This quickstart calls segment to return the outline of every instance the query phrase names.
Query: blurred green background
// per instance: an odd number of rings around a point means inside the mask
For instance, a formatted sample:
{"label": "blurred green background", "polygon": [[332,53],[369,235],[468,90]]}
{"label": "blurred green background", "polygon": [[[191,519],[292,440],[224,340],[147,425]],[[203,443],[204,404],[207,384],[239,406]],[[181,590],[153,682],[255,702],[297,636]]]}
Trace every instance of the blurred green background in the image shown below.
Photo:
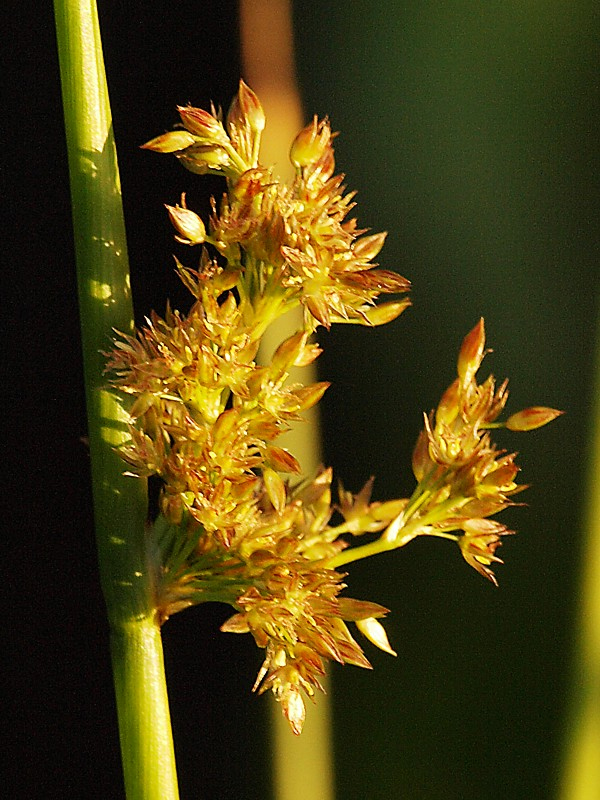
{"label": "blurred green background", "polygon": [[376,497],[387,498],[411,491],[410,452],[421,425],[420,412],[434,407],[442,390],[451,381],[460,340],[483,314],[491,353],[481,370],[510,378],[511,410],[538,403],[564,408],[568,414],[549,428],[529,434],[498,437],[503,446],[520,451],[528,507],[512,509],[503,519],[520,532],[504,544],[497,591],[466,566],[454,548],[440,541],[416,541],[403,551],[349,567],[351,593],[391,607],[388,628],[398,659],[371,652],[375,673],[336,668],[333,692],[338,793],[346,800],[393,798],[461,800],[500,800],[555,797],[570,671],[582,541],[581,528],[598,294],[598,130],[599,4],[576,2],[365,2],[295,4],[297,62],[306,113],[329,114],[337,139],[338,165],[357,194],[359,223],[390,233],[379,262],[413,280],[413,308],[388,328],[369,331],[344,326],[319,339],[326,347],[320,373],[333,381],[322,408],[326,459],[354,492],[374,473]]}

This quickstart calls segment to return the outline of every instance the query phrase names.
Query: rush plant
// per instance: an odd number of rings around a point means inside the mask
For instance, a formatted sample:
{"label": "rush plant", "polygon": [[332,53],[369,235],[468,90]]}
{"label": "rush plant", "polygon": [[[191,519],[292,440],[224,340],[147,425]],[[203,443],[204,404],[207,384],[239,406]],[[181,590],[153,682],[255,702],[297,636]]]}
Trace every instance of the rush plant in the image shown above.
{"label": "rush plant", "polygon": [[[265,656],[253,689],[273,692],[295,735],[302,731],[306,700],[319,690],[327,661],[371,667],[350,626],[382,650],[394,654],[380,620],[388,613],[380,604],[346,595],[346,564],[403,546],[420,536],[451,540],[469,565],[493,582],[497,548],[508,529],[492,517],[510,505],[519,491],[515,454],[497,448],[490,435],[498,426],[521,432],[545,425],[561,412],[541,406],[502,417],[508,396],[506,381],[497,386],[491,376],[479,383],[477,375],[486,351],[483,319],[467,335],[459,351],[456,378],[444,392],[436,410],[425,416],[411,462],[416,486],[410,497],[384,502],[372,501],[372,479],[355,495],[339,485],[334,493],[331,468],[302,476],[297,458],[282,446],[280,436],[323,396],[329,383],[290,383],[290,369],[311,364],[321,353],[314,334],[335,324],[382,325],[395,320],[408,306],[409,281],[374,264],[386,236],[361,230],[351,214],[355,199],[335,173],[333,137],[328,121],[314,119],[295,137],[289,153],[296,177],[287,185],[258,159],[265,118],[259,99],[243,81],[227,115],[188,106],[179,108],[181,126],[144,144],[147,150],[173,154],[191,172],[221,174],[225,190],[206,221],[187,206],[185,196],[167,208],[178,242],[197,249],[192,267],[176,260],[177,271],[192,298],[186,314],[168,307],[164,319],[151,312],[143,329],[134,330],[118,172],[95,0],[54,0],[72,193],[96,528],[101,578],[107,605],[125,784],[128,800],[177,800],[178,791],[159,629],[174,613],[209,600],[230,604],[232,612],[222,631],[250,634]],[[280,343],[271,359],[258,358],[265,330],[294,307],[302,309],[300,329]],[[160,482],[158,513],[148,520],[147,477]],[[102,356],[112,335],[114,348]]]}

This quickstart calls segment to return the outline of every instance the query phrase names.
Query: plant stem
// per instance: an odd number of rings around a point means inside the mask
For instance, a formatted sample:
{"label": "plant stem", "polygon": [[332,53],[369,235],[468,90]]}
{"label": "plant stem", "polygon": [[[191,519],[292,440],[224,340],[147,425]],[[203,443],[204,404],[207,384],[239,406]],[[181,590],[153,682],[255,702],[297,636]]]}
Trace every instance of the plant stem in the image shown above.
{"label": "plant stem", "polygon": [[145,481],[123,477],[123,464],[113,448],[127,438],[127,414],[118,395],[107,389],[103,374],[104,360],[101,352],[109,347],[113,327],[125,332],[133,331],[133,314],[119,176],[95,0],[54,0],[55,13],[69,163],[77,267],[95,519],[100,573],[110,623],[113,666],[127,800],[176,800],[178,795],[159,627],[154,614],[153,577],[146,560],[145,535],[147,500]]}
{"label": "plant stem", "polygon": [[127,800],[178,800],[177,781],[163,659],[162,642],[160,628],[153,618],[145,617],[111,628],[111,647],[115,688],[119,713],[119,727]]}

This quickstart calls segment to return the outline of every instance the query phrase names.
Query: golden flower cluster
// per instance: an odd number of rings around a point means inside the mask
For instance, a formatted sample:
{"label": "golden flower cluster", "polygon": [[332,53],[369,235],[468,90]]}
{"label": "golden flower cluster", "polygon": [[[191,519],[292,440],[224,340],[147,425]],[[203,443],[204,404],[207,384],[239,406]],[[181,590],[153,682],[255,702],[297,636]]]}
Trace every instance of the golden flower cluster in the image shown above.
{"label": "golden flower cluster", "polygon": [[[418,484],[411,498],[381,503],[371,501],[372,480],[355,496],[340,487],[337,505],[331,499],[332,470],[323,469],[312,479],[301,480],[296,457],[276,443],[280,435],[320,400],[328,385],[325,381],[306,386],[289,383],[290,368],[312,364],[321,351],[311,337],[317,327],[339,322],[376,326],[395,319],[410,303],[406,297],[376,303],[381,294],[406,294],[409,281],[374,264],[386,235],[366,233],[349,215],[354,201],[334,172],[333,136],[327,121],[314,120],[298,134],[289,152],[296,176],[289,185],[279,182],[258,160],[264,113],[256,96],[243,82],[227,116],[191,107],[178,108],[183,128],[150,140],[144,148],[174,154],[191,172],[223,174],[228,189],[206,224],[184,201],[166,208],[180,243],[202,246],[197,269],[177,263],[178,273],[195,300],[186,316],[168,308],[164,319],[153,313],[135,337],[120,335],[107,365],[113,384],[132,396],[130,440],[120,451],[132,475],[160,477],[160,513],[153,525],[152,557],[156,574],[157,614],[161,620],[191,604],[217,599],[230,604],[236,612],[221,628],[230,632],[250,632],[266,656],[254,689],[273,691],[296,734],[304,721],[304,696],[313,697],[328,659],[369,668],[370,664],[345,623],[351,622],[378,647],[393,654],[380,620],[388,611],[379,605],[342,596],[344,575],[335,568],[364,556],[399,547],[420,534],[456,539],[466,560],[488,578],[504,526],[487,518],[508,505],[517,488],[514,457],[494,448],[489,433],[506,402],[506,383],[496,391],[492,377],[479,386],[474,379],[484,353],[483,321],[466,338],[459,355],[458,376],[426,423],[415,449],[413,468]],[[290,308],[303,308],[303,328],[282,342],[267,365],[257,361],[258,346],[267,327]],[[538,407],[510,417],[506,426],[518,430],[543,425],[559,413]],[[379,538],[350,548],[349,539],[371,533]]]}

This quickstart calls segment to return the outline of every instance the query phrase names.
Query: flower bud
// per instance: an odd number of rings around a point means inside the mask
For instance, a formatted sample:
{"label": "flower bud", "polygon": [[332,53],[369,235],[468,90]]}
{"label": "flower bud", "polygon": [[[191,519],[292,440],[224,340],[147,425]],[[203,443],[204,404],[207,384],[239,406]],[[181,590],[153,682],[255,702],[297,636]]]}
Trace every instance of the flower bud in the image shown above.
{"label": "flower bud", "polygon": [[378,255],[384,244],[387,236],[387,231],[375,234],[361,237],[355,241],[352,250],[353,257],[363,262],[368,262]]}
{"label": "flower bud", "polygon": [[230,617],[221,625],[220,629],[222,632],[237,633],[248,633],[250,630],[246,615],[241,613],[237,613]]}
{"label": "flower bud", "polygon": [[293,733],[297,736],[301,734],[305,719],[305,706],[298,688],[292,685],[287,685],[279,694],[278,698],[281,704],[283,713],[290,725]]}
{"label": "flower bud", "polygon": [[300,473],[301,469],[298,461],[291,453],[283,448],[276,446],[268,446],[265,455],[265,460],[272,468],[283,472]]}
{"label": "flower bud", "polygon": [[347,621],[355,621],[386,616],[390,609],[373,602],[359,600],[343,596],[338,598],[338,605],[341,618]]}
{"label": "flower bud", "polygon": [[234,184],[230,187],[230,196],[241,203],[245,203],[250,204],[257,196],[263,192],[268,184],[268,180],[263,170],[259,168],[251,168],[242,173]]}
{"label": "flower bud", "polygon": [[282,342],[278,347],[273,356],[269,369],[269,374],[272,381],[279,381],[290,368],[294,365],[304,349],[308,335],[305,331],[300,331]]}
{"label": "flower bud", "polygon": [[392,321],[398,317],[412,304],[408,298],[403,300],[386,302],[361,310],[361,316],[353,321],[363,325],[378,326],[386,324]]}
{"label": "flower bud", "polygon": [[365,290],[371,292],[399,293],[408,291],[410,287],[410,283],[402,276],[395,272],[389,270],[371,269],[364,269],[348,274],[345,278],[345,283],[350,286]]}
{"label": "flower bud", "polygon": [[185,207],[185,197],[183,194],[182,199],[182,205],[173,206],[165,205],[169,215],[170,220],[178,234],[176,239],[183,244],[195,245],[203,243],[206,237],[206,231],[205,226],[201,218],[194,212]]}
{"label": "flower bud", "polygon": [[508,419],[506,423],[506,428],[513,431],[529,431],[544,426],[565,412],[556,409],[545,407],[535,406],[523,410],[512,415]]}
{"label": "flower bud", "polygon": [[291,403],[291,408],[288,410],[303,411],[307,410],[315,405],[320,401],[330,384],[329,382],[319,382],[291,391],[290,394],[294,399]]}
{"label": "flower bud", "polygon": [[318,322],[328,330],[331,326],[331,315],[327,304],[323,298],[317,294],[306,296],[303,301],[306,308],[315,319]]}
{"label": "flower bud", "polygon": [[239,425],[239,412],[232,408],[221,413],[218,417],[213,427],[213,439],[216,444],[222,444],[229,440],[229,439]]}
{"label": "flower bud", "polygon": [[265,114],[261,104],[256,94],[241,79],[237,98],[240,109],[251,130],[256,133],[263,132],[265,125]]}
{"label": "flower bud", "polygon": [[286,490],[284,482],[275,470],[269,467],[263,469],[263,480],[266,492],[270,501],[277,512],[282,512],[285,507],[286,499]]}
{"label": "flower bud", "polygon": [[484,355],[485,338],[484,321],[482,317],[477,324],[464,339],[459,354],[457,366],[458,375],[463,383],[468,383],[473,379],[480,365]]}
{"label": "flower bud", "polygon": [[358,629],[362,632],[365,637],[380,649],[394,656],[398,655],[391,647],[385,629],[377,619],[372,617],[366,619],[360,620],[356,622]]}
{"label": "flower bud", "polygon": [[305,345],[305,346],[293,364],[299,367],[306,366],[314,362],[322,352],[322,348],[316,343],[310,343]]}
{"label": "flower bud", "polygon": [[412,468],[416,479],[419,483],[431,468],[433,464],[429,452],[429,439],[426,430],[422,430],[418,438],[412,454]]}
{"label": "flower bud", "polygon": [[506,526],[494,520],[482,518],[471,518],[463,521],[461,526],[467,536],[479,537],[484,536],[499,536],[508,533]]}
{"label": "flower bud", "polygon": [[196,144],[176,154],[178,159],[186,169],[196,174],[205,174],[209,172],[227,172],[227,168],[231,166],[229,157],[223,148],[217,145],[200,145]]}
{"label": "flower bud", "polygon": [[297,168],[301,168],[317,162],[324,154],[329,145],[331,137],[331,133],[328,121],[324,120],[319,121],[315,115],[312,122],[299,132],[291,146],[290,153],[290,159],[293,165]]}
{"label": "flower bud", "polygon": [[446,390],[440,400],[435,413],[435,417],[436,425],[451,425],[455,420],[459,414],[460,386],[460,382],[457,378]]}
{"label": "flower bud", "polygon": [[178,130],[163,134],[150,140],[141,146],[141,149],[146,149],[162,153],[171,153],[183,150],[196,143],[196,139],[189,131]]}
{"label": "flower bud", "polygon": [[208,112],[202,109],[189,106],[178,106],[177,108],[185,128],[191,133],[201,138],[208,143],[225,145],[229,144],[229,139],[225,131],[221,122],[214,116]]}

